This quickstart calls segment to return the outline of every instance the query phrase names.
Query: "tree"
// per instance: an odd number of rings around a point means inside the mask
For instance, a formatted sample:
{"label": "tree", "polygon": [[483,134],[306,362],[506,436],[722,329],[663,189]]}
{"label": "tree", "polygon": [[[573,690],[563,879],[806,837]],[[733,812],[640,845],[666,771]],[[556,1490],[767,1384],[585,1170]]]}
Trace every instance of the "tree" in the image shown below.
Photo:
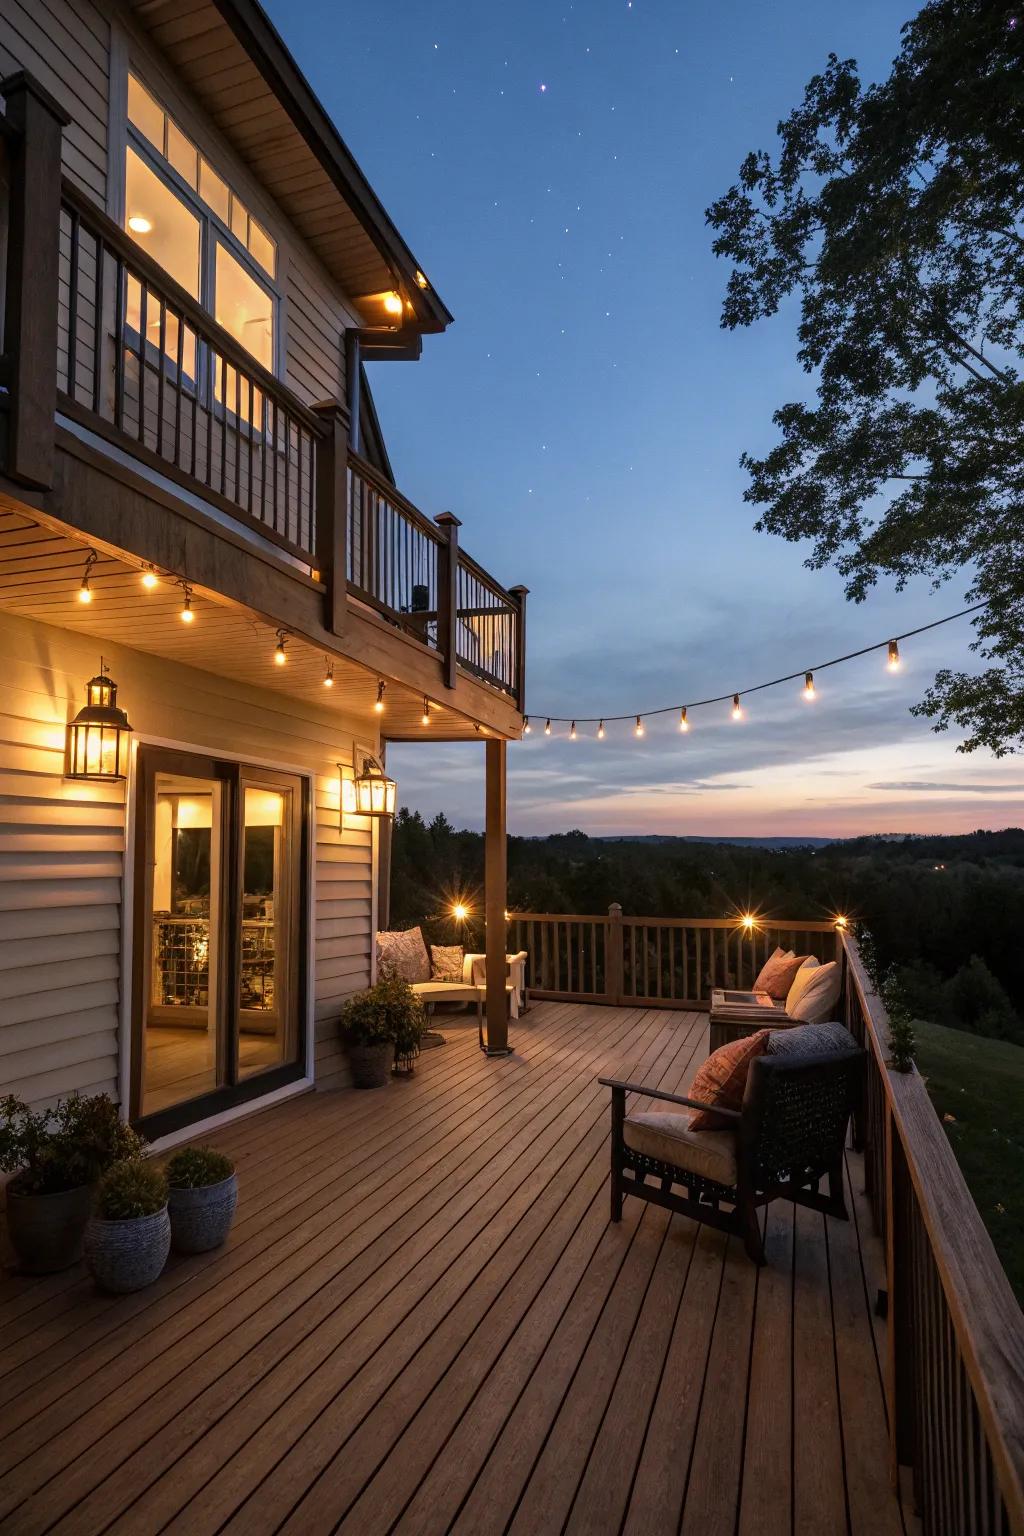
{"label": "tree", "polygon": [[789,296],[800,296],[798,358],[815,380],[816,400],[783,404],[773,415],[781,438],[763,458],[743,454],[750,481],[744,498],[763,509],[756,527],[792,540],[813,539],[809,567],[835,566],[845,579],[848,598],[861,602],[881,576],[894,576],[900,589],[913,574],[929,574],[936,585],[964,575],[967,601],[987,604],[975,618],[975,648],[991,665],[978,676],[941,670],[914,712],[966,731],[965,752],[984,746],[1001,755],[1024,745],[1024,386],[1019,369],[1024,351],[1024,15],[1004,0],[934,0],[903,28],[902,48],[886,81],[864,87],[854,62],[833,56],[806,88],[803,102],[778,126],[779,154],[750,153],[736,184],[707,210],[716,253],[733,262],[721,315],[730,330],[774,314]]}

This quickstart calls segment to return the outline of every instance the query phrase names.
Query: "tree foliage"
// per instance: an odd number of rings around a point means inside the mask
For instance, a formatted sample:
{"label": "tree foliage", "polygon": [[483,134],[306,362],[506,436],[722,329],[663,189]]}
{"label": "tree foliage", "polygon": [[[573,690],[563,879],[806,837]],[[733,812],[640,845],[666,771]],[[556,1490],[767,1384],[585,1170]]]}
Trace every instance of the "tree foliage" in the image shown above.
{"label": "tree foliage", "polygon": [[855,62],[832,55],[778,131],[779,151],[748,154],[735,185],[707,211],[716,253],[732,262],[721,321],[730,330],[775,314],[789,298],[799,298],[798,358],[815,382],[814,403],[790,402],[774,412],[780,440],[764,457],[744,454],[748,501],[762,509],[757,529],[814,543],[807,565],[839,569],[849,598],[861,602],[881,576],[902,585],[919,573],[939,584],[964,575],[967,601],[987,604],[975,620],[977,649],[989,665],[978,677],[943,669],[914,711],[966,732],[961,751],[985,747],[1000,755],[1024,745],[1024,384],[1020,373],[1024,347],[1024,16],[1004,0],[931,0],[903,30],[902,48],[886,80],[864,86]]}

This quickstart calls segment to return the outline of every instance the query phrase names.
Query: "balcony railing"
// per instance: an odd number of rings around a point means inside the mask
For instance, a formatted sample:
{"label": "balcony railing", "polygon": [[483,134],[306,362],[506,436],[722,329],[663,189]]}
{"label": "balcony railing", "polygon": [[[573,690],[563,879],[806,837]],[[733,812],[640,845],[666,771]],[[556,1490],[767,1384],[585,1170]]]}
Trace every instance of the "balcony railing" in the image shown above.
{"label": "balcony railing", "polygon": [[61,125],[50,100],[24,76],[0,118],[0,152],[10,172],[4,349],[0,361],[1,404],[6,407],[6,469],[13,478],[44,488],[52,484],[55,416],[59,414],[266,540],[325,582],[325,627],[340,634],[350,597],[439,655],[443,683],[454,689],[460,668],[523,705],[525,591],[503,589],[459,547],[456,518],[428,519],[367,462],[347,449],[334,403],[310,409],[230,335],[127,234],[60,173]]}
{"label": "balcony railing", "polygon": [[[855,1134],[864,1155],[866,1189],[877,1231],[885,1245],[887,1286],[877,1303],[887,1319],[885,1381],[893,1482],[911,1494],[926,1536],[1021,1536],[1024,1531],[1024,1319],[918,1072],[898,1073],[889,1064],[889,1022],[850,935],[827,922],[778,922],[748,931],[735,920],[626,918],[615,905],[607,915],[513,913],[511,947],[527,949],[530,997],[706,1010],[713,987],[749,987],[765,957],[779,944],[843,964],[843,986],[839,1014],[866,1052],[865,1092]],[[910,1488],[899,1477],[905,1467]]]}

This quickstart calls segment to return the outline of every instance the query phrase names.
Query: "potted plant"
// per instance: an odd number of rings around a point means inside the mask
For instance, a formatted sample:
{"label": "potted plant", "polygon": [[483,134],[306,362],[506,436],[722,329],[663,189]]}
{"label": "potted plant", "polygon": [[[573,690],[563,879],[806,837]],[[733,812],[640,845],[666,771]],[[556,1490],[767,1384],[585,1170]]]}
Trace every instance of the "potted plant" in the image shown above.
{"label": "potted plant", "polygon": [[117,1107],[106,1094],[71,1097],[48,1109],[34,1111],[13,1095],[0,1100],[0,1170],[14,1174],[6,1189],[8,1231],[21,1269],[32,1274],[52,1273],[68,1267],[81,1258],[83,1238],[97,1179],[116,1161],[141,1155],[144,1140],[118,1117]]}
{"label": "potted plant", "polygon": [[201,1253],[223,1245],[229,1233],[237,1201],[237,1182],[233,1162],[227,1156],[208,1147],[185,1147],[173,1154],[164,1169],[168,1185],[168,1209],[170,1220],[172,1245],[178,1253]]}
{"label": "potted plant", "polygon": [[340,1017],[340,1035],[348,1060],[354,1088],[380,1088],[387,1083],[394,1057],[394,1040],[379,983],[374,987],[355,995],[343,1005]]}
{"label": "potted plant", "polygon": [[413,992],[408,982],[396,974],[385,974],[377,985],[394,1044],[394,1066],[396,1071],[411,1073],[420,1050],[420,1042],[426,1023],[426,1014],[422,1002]]}
{"label": "potted plant", "polygon": [[161,1168],[140,1158],[116,1163],[102,1176],[98,1186],[94,1213],[86,1226],[85,1251],[89,1267],[100,1289],[117,1294],[134,1292],[154,1282],[162,1272],[169,1252],[171,1237],[166,1176]]}

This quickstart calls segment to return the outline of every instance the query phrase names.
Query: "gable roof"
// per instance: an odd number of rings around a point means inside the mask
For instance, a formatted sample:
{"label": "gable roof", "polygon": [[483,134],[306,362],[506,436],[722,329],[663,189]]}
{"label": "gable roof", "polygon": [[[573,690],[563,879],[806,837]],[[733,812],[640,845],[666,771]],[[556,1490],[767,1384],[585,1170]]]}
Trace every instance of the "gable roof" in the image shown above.
{"label": "gable roof", "polygon": [[[351,299],[397,288],[408,305],[402,329],[429,332],[443,331],[453,317],[431,286],[420,286],[421,269],[258,0],[127,0],[134,15],[220,129]],[[370,309],[364,318],[371,323],[379,317]]]}

